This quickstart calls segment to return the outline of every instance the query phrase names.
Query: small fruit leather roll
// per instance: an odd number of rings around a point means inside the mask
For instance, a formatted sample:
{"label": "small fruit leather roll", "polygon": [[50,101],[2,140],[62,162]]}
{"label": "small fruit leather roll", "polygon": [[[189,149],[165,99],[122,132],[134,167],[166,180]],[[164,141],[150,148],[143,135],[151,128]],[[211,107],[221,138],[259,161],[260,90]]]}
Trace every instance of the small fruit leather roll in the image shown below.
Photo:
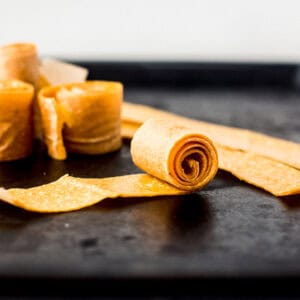
{"label": "small fruit leather roll", "polygon": [[33,105],[34,87],[30,84],[17,80],[2,80],[0,83],[0,161],[6,161],[15,160],[27,157],[31,154],[33,146]]}
{"label": "small fruit leather roll", "polygon": [[120,131],[121,123],[121,107],[123,99],[123,87],[121,83],[105,81],[88,81],[81,83],[75,83],[46,87],[41,90],[38,97],[40,111],[44,138],[50,156],[55,159],[65,159],[67,156],[67,152],[72,152],[86,154],[102,154],[114,151],[121,147],[121,135]]}
{"label": "small fruit leather roll", "polygon": [[146,172],[160,179],[165,181],[178,188],[184,190],[192,191],[200,189],[210,182],[214,177],[218,169],[218,159],[217,152],[211,140],[197,130],[186,127],[173,122],[170,120],[150,119],[143,124],[136,132],[131,143],[131,153],[133,161],[137,166]]}
{"label": "small fruit leather roll", "polygon": [[21,80],[32,84],[36,87],[38,86],[39,78],[39,62],[36,45],[28,43],[14,43],[16,44],[11,44],[0,47],[0,80],[15,79]]}

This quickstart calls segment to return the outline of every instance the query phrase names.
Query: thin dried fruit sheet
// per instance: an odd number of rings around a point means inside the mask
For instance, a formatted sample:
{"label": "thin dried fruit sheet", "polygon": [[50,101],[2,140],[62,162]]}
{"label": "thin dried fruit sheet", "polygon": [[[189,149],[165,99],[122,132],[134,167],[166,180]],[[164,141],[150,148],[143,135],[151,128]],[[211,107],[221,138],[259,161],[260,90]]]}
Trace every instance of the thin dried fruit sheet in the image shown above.
{"label": "thin dried fruit sheet", "polygon": [[231,173],[240,179],[259,187],[271,193],[276,196],[286,196],[296,194],[300,194],[300,171],[289,166],[276,161],[251,153],[229,149],[230,148],[218,147],[219,163],[220,168]]}
{"label": "thin dried fruit sheet", "polygon": [[57,85],[76,82],[77,83],[86,81],[88,74],[88,69],[72,64],[57,60],[51,59],[43,59],[39,68],[40,72],[41,80],[45,82],[41,84],[45,86],[48,85]]}
{"label": "thin dried fruit sheet", "polygon": [[93,205],[107,198],[128,197],[149,197],[169,195],[182,195],[187,193],[160,180],[147,174],[135,174],[101,179],[85,178],[77,178],[66,175],[56,181],[43,185],[31,188],[25,189],[16,188],[12,189],[0,189],[0,199],[17,207],[30,211],[44,213],[52,213],[65,212],[77,210]]}

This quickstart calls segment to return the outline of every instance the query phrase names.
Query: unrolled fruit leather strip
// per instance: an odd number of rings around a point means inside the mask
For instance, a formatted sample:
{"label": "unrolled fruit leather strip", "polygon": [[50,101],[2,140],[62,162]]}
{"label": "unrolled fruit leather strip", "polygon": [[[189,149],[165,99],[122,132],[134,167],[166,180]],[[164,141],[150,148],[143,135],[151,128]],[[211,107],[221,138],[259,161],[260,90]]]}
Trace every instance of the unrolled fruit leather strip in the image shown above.
{"label": "unrolled fruit leather strip", "polygon": [[131,153],[133,162],[142,170],[183,190],[193,191],[201,188],[210,182],[214,177],[218,169],[218,159],[216,150],[210,139],[196,131],[168,120],[150,119],[143,124],[136,132],[131,143]]}
{"label": "unrolled fruit leather strip", "polygon": [[31,154],[33,145],[33,103],[34,89],[32,85],[18,80],[5,80],[0,82],[0,161],[6,161],[15,160],[27,157]]}
{"label": "unrolled fruit leather strip", "polygon": [[286,196],[296,194],[300,194],[300,171],[287,165],[281,163],[253,153],[245,152],[222,147],[218,147],[219,162],[220,168],[231,173],[240,179],[259,187],[271,193],[276,196]]}
{"label": "unrolled fruit leather strip", "polygon": [[48,87],[43,88],[39,93],[39,105],[41,113],[44,138],[48,148],[48,152],[50,156],[56,159],[66,159],[66,152],[74,152],[88,154],[102,154],[117,150],[121,147],[120,122],[120,118],[123,95],[123,88],[121,83],[104,81],[88,81],[83,83],[74,83]]}
{"label": "unrolled fruit leather strip", "polygon": [[206,135],[219,145],[229,148],[241,150],[258,154],[291,166],[300,170],[300,144],[282,139],[272,137],[267,135],[244,129],[229,127],[191,119],[147,106],[125,102],[122,108],[122,122],[133,125],[140,125],[148,119],[151,118],[172,119],[190,127],[197,129],[202,133]]}
{"label": "unrolled fruit leather strip", "polygon": [[[297,194],[300,194],[300,170],[274,160],[254,153],[246,152],[230,148],[215,144],[218,153],[219,161],[219,168],[229,172],[240,179],[265,190],[276,196],[285,196]],[[122,136],[128,138],[132,138],[141,125],[142,124],[122,120]]]}
{"label": "unrolled fruit leather strip", "polygon": [[128,197],[148,197],[172,195],[180,195],[187,194],[187,191],[183,191],[147,174],[135,174],[101,179],[92,179],[76,178],[66,175],[54,182],[47,184],[27,189],[8,189],[0,188],[0,199],[17,207],[30,211],[45,213],[53,213],[73,211],[93,205],[107,198]]}

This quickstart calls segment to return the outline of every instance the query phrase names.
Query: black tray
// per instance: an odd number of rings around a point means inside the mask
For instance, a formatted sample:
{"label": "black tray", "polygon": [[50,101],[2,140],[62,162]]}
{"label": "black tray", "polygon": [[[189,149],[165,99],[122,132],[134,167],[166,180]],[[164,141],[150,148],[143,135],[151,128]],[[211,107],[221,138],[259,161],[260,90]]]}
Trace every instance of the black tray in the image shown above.
{"label": "black tray", "polygon": [[[0,202],[0,263],[1,295],[13,294],[44,295],[53,294],[112,295],[180,295],[211,294],[230,295],[234,294],[277,295],[299,294],[297,283],[300,273],[300,197],[278,199],[263,191],[242,182],[225,172],[219,171],[215,180],[203,190],[190,196],[106,200],[99,204],[77,212],[44,215],[27,212]],[[295,85],[297,68],[291,65],[175,64],[150,63],[84,63],[91,68],[90,78],[118,80],[125,82],[125,98],[129,101],[147,104],[194,118],[233,126],[244,127],[300,142],[300,97]],[[34,155],[26,160],[0,164],[1,185],[7,187],[29,187],[52,181],[67,173],[73,176],[90,177],[104,177],[140,172],[130,160],[129,143],[125,142],[121,151],[102,156],[88,156],[72,155],[64,162],[49,159],[44,146],[38,143]]]}

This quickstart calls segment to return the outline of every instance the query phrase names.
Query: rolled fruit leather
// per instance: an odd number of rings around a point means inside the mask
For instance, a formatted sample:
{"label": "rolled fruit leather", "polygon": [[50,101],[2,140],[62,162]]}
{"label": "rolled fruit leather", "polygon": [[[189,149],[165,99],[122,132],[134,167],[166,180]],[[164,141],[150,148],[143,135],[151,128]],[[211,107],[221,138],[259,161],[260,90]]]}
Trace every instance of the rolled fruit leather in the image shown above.
{"label": "rolled fruit leather", "polygon": [[187,126],[205,134],[213,140],[218,152],[219,162],[219,168],[229,172],[240,179],[265,190],[276,196],[287,196],[300,194],[300,159],[300,145],[296,143],[276,138],[247,130],[229,127],[190,119],[164,111],[152,108],[152,107],[125,102],[123,105],[122,128],[122,137],[131,138],[146,119],[157,118],[167,119],[182,125]]}
{"label": "rolled fruit leather", "polygon": [[[40,81],[39,60],[37,51],[37,47],[31,43],[13,43],[15,44],[10,44],[0,47],[0,80],[15,79],[19,80],[24,81],[33,85],[36,91],[40,86]],[[40,118],[36,101],[35,102],[35,98],[33,102],[34,112],[34,130],[36,138],[41,138],[41,133]]]}
{"label": "rolled fruit leather", "polygon": [[217,152],[211,140],[197,131],[184,126],[179,125],[169,120],[154,119],[150,119],[143,124],[136,132],[131,143],[131,153],[133,161],[137,166],[146,172],[160,179],[165,181],[178,188],[184,190],[192,191],[200,189],[210,182],[214,177],[218,169],[218,161]]}
{"label": "rolled fruit leather", "polygon": [[6,161],[15,160],[27,157],[31,154],[33,146],[33,102],[34,90],[33,86],[24,82],[17,80],[2,80],[0,83],[0,161]]}
{"label": "rolled fruit leather", "polygon": [[35,87],[37,87],[39,79],[39,63],[36,46],[34,44],[26,43],[14,43],[16,44],[11,44],[0,47],[0,80],[15,79],[21,80],[30,83]]}
{"label": "rolled fruit leather", "polygon": [[82,83],[73,83],[55,86],[46,87],[41,90],[38,98],[41,115],[44,139],[47,146],[49,155],[53,158],[58,159],[65,159],[67,156],[67,152],[72,152],[86,154],[102,154],[114,151],[121,147],[121,136],[120,132],[121,120],[121,107],[123,99],[123,87],[121,83],[105,81],[89,81]]}

